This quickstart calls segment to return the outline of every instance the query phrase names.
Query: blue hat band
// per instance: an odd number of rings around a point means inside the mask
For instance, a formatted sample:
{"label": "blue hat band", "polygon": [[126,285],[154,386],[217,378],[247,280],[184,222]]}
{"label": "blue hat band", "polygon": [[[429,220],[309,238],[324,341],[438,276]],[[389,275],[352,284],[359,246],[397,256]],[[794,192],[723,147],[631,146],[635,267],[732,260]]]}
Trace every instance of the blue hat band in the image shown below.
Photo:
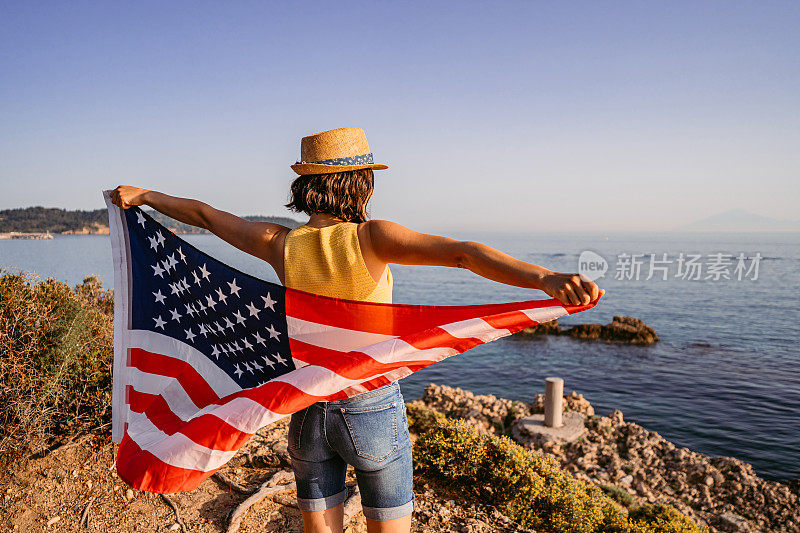
{"label": "blue hat band", "polygon": [[374,164],[373,156],[372,152],[367,154],[359,155],[341,158],[336,158],[309,162],[299,161],[295,164],[320,164],[338,166],[352,166],[370,164]]}

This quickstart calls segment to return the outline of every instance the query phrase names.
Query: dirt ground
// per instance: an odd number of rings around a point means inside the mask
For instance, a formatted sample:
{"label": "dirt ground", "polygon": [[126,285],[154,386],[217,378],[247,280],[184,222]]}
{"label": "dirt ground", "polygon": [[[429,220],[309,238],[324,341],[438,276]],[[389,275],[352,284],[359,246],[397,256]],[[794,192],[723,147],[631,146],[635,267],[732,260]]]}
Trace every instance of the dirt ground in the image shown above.
{"label": "dirt ground", "polygon": [[[30,458],[23,469],[7,473],[0,482],[0,532],[76,531],[128,532],[133,531],[181,531],[175,511],[160,495],[131,489],[116,476],[114,461],[117,445],[111,442],[107,434],[84,436],[40,458]],[[473,501],[464,501],[460,495],[423,478],[415,477],[415,507],[413,531],[436,531],[473,532],[494,531],[526,531],[493,508]],[[249,490],[254,490],[280,470],[290,470],[285,444],[288,421],[282,421],[262,430],[220,471],[225,477]],[[195,491],[170,495],[179,512],[186,531],[214,533],[228,531],[231,511],[249,496],[236,491],[219,479],[213,477],[206,480]],[[302,520],[295,504],[296,492],[289,490],[265,498],[248,509],[239,528],[239,532],[287,532],[302,531]],[[349,523],[346,531],[353,533],[367,531],[364,517],[360,510]],[[348,476],[348,486],[356,484],[352,472]]]}

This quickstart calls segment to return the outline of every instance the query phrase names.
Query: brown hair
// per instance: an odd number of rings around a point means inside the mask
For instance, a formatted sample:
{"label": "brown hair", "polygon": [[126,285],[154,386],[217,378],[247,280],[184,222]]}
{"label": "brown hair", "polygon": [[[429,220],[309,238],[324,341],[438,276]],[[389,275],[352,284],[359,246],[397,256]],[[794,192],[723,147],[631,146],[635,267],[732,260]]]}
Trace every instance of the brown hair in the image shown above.
{"label": "brown hair", "polygon": [[284,206],[294,211],[308,214],[321,213],[337,217],[347,222],[363,222],[367,220],[368,216],[366,208],[374,187],[374,177],[372,168],[354,170],[322,174],[310,174],[298,176],[290,185],[291,201]]}

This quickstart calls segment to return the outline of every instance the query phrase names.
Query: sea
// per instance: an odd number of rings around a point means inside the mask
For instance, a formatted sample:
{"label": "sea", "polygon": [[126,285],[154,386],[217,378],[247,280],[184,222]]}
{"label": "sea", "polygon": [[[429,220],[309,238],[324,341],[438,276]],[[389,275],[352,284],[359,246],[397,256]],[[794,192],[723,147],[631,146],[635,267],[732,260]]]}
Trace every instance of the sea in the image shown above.
{"label": "sea", "polygon": [[[420,397],[426,385],[432,382],[526,402],[543,391],[546,377],[563,377],[565,392],[576,391],[588,399],[600,415],[619,408],[627,421],[635,422],[677,444],[711,456],[732,456],[752,464],[761,477],[777,480],[800,478],[800,233],[472,233],[449,233],[454,238],[483,242],[517,258],[560,271],[577,272],[582,255],[598,275],[605,268],[605,274],[596,281],[607,293],[594,309],[561,320],[561,324],[609,323],[616,314],[639,318],[655,330],[661,341],[647,347],[558,337],[527,338],[516,335],[494,341],[438,363],[403,379],[400,385],[407,400]],[[42,278],[53,277],[73,285],[96,273],[108,288],[114,286],[109,236],[93,235],[56,235],[53,240],[0,240],[0,269],[34,271]],[[454,305],[515,301],[547,297],[539,291],[504,285],[480,277],[467,270],[442,267],[392,265],[395,303]],[[236,249],[213,235],[180,235],[185,240],[230,265],[264,280],[279,281],[269,265]]]}

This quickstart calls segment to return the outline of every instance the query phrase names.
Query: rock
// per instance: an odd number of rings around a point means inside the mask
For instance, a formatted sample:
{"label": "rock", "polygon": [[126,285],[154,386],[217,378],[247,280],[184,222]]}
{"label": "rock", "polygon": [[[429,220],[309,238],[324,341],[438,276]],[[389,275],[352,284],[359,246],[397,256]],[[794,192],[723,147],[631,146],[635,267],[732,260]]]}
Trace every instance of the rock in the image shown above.
{"label": "rock", "polygon": [[57,515],[53,517],[46,523],[46,527],[49,527],[54,524],[60,521],[61,517]]}
{"label": "rock", "polygon": [[125,491],[125,498],[128,500],[130,500],[134,498],[134,491],[130,488]]}
{"label": "rock", "polygon": [[518,333],[519,335],[526,336],[553,335],[558,335],[562,332],[557,319],[534,326],[525,328]]}
{"label": "rock", "polygon": [[631,475],[627,475],[625,476],[619,480],[620,483],[627,486],[628,485],[632,484],[633,480],[633,476]]}
{"label": "rock", "polygon": [[174,523],[168,527],[168,530],[172,531],[176,531],[180,529],[180,524],[176,523]]}
{"label": "rock", "polygon": [[581,324],[562,330],[556,320],[521,330],[517,335],[532,337],[544,335],[565,335],[580,339],[593,340],[605,340],[644,345],[651,344],[659,340],[654,330],[639,319],[625,316],[614,316],[612,322],[606,325],[598,324]]}
{"label": "rock", "polygon": [[733,513],[724,513],[718,517],[716,525],[720,530],[733,533],[744,532],[749,532],[753,531],[748,521],[744,518]]}
{"label": "rock", "polygon": [[654,343],[659,340],[654,330],[645,324],[640,320],[632,317],[622,316],[614,316],[612,322],[606,325],[594,324],[582,324],[574,326],[562,333],[575,338],[584,339],[598,339],[635,344],[645,345]]}
{"label": "rock", "polygon": [[715,481],[713,477],[709,475],[705,477],[704,482],[706,486],[710,486],[709,487],[714,485]]}

